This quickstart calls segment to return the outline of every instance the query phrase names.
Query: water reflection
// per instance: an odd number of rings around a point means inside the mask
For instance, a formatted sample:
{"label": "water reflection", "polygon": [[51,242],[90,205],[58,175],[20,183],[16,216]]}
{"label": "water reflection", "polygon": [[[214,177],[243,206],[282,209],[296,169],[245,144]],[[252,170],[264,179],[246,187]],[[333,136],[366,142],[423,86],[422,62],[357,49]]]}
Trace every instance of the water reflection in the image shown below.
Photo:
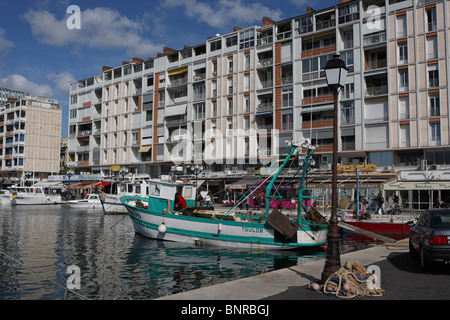
{"label": "water reflection", "polygon": [[[75,295],[65,290],[68,277],[66,270],[71,265],[77,265],[81,272],[81,289],[76,292],[89,299],[107,300],[112,299],[150,299],[241,278],[324,258],[325,252],[321,250],[259,252],[215,247],[196,247],[177,243],[154,241],[135,235],[130,218],[122,215],[104,215],[100,213],[79,211],[63,206],[35,207],[18,207],[2,206],[0,216],[0,251],[4,253],[0,260],[0,299],[80,299]],[[27,267],[20,265],[18,261],[23,262]]]}

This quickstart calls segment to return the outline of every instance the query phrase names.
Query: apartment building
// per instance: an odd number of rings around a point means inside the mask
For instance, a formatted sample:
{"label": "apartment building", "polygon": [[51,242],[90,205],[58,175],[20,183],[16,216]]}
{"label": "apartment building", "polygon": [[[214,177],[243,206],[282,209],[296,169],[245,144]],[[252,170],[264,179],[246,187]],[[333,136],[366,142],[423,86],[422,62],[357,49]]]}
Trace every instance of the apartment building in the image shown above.
{"label": "apartment building", "polygon": [[286,146],[286,142],[300,136],[309,137],[318,147],[314,156],[316,169],[327,169],[332,162],[333,95],[327,86],[323,68],[332,55],[339,53],[349,69],[347,82],[339,96],[339,160],[341,164],[372,163],[388,170],[412,169],[420,165],[435,166],[450,165],[449,128],[449,25],[450,7],[448,1],[412,0],[362,0],[342,2],[332,7],[316,10],[309,8],[305,14],[277,22],[264,16],[262,25],[242,29],[236,28],[230,33],[207,38],[205,43],[177,50],[169,48],[154,58],[143,59],[135,58],[116,67],[103,67],[102,73],[79,81],[71,86],[69,129],[69,166],[78,173],[89,172],[109,175],[120,166],[127,167],[131,172],[158,175],[169,173],[174,163],[186,166],[195,163],[202,163],[208,172],[242,171],[271,159]]}
{"label": "apartment building", "polygon": [[16,100],[21,98],[27,95],[27,93],[19,91],[8,89],[10,88],[4,88],[0,87],[0,105],[4,104],[10,101],[11,100]]}
{"label": "apartment building", "polygon": [[9,102],[0,106],[0,177],[3,181],[12,182],[23,181],[26,176],[25,173],[28,173],[27,181],[36,181],[47,178],[50,175],[59,173],[61,130],[61,123],[62,111],[61,107],[56,100],[43,97],[37,97],[25,96],[17,100]]}

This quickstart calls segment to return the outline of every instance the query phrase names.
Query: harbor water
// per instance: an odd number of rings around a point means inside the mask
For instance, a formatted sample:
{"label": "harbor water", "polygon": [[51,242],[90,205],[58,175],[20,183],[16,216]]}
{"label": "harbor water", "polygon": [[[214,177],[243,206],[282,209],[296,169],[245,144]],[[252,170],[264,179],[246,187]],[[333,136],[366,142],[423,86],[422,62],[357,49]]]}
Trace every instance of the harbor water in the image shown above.
{"label": "harbor water", "polygon": [[[64,205],[44,206],[18,206],[0,205],[0,300],[63,300],[86,299],[102,300],[125,299],[139,300],[152,299],[219,283],[256,275],[318,259],[325,259],[325,250],[321,248],[291,251],[255,252],[248,250],[235,250],[219,247],[196,247],[191,245],[151,240],[135,234],[130,218],[126,215],[105,215],[101,212],[77,210]],[[342,253],[367,248],[375,243],[371,238],[342,238]]]}

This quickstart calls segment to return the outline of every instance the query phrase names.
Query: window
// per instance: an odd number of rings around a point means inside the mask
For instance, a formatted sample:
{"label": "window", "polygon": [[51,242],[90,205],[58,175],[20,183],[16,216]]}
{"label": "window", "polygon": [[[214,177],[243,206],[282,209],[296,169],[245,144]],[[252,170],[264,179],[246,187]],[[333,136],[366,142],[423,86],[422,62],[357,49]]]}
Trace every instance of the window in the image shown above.
{"label": "window", "polygon": [[425,25],[425,31],[428,32],[433,31],[437,29],[436,16],[436,8],[434,7],[432,8],[430,8],[425,11],[425,20],[426,18]]}
{"label": "window", "polygon": [[249,48],[254,46],[254,30],[252,29],[250,30],[242,31],[239,33],[240,43],[240,49],[242,49]]}
{"label": "window", "polygon": [[344,30],[343,33],[342,38],[344,46],[344,49],[350,48],[354,46],[353,37],[353,29],[349,29],[351,30]]}
{"label": "window", "polygon": [[148,121],[152,121],[153,119],[153,110],[146,110],[146,119],[147,123]]}
{"label": "window", "polygon": [[196,119],[201,119],[205,117],[205,103],[201,102],[203,103],[198,103],[193,105],[193,113],[194,111],[193,118]]}
{"label": "window", "polygon": [[214,41],[210,43],[210,48],[211,52],[213,51],[220,50],[221,48],[221,40],[216,40],[218,41]]}
{"label": "window", "polygon": [[212,85],[211,88],[212,92],[212,96],[213,98],[217,97],[217,81],[212,81]]}
{"label": "window", "polygon": [[69,115],[70,119],[73,119],[77,117],[77,109],[72,109],[71,111],[70,109]]}
{"label": "window", "polygon": [[289,110],[283,110],[282,117],[282,130],[293,130],[293,114],[292,109],[287,109]]}
{"label": "window", "polygon": [[398,64],[407,64],[408,62],[408,48],[406,40],[405,42],[398,43]]}
{"label": "window", "polygon": [[427,70],[428,68],[428,87],[431,88],[438,87],[439,85],[439,77],[438,64],[431,64],[433,65],[428,65]]}
{"label": "window", "polygon": [[339,24],[350,22],[359,19],[359,3],[355,3],[340,7],[338,13],[338,18]]}
{"label": "window", "polygon": [[430,94],[429,97],[429,116],[432,117],[440,116],[440,101],[439,94]]}
{"label": "window", "polygon": [[430,137],[430,145],[435,146],[436,146],[440,145],[441,139],[441,133],[440,122],[431,122],[430,125],[429,135]]}
{"label": "window", "polygon": [[250,53],[246,53],[244,56],[244,70],[249,70],[250,68]]}
{"label": "window", "polygon": [[227,78],[227,82],[228,94],[233,94],[233,78],[231,77],[229,78]]}
{"label": "window", "polygon": [[406,14],[404,14],[396,17],[397,37],[405,37],[407,34],[407,27]]}
{"label": "window", "polygon": [[[305,81],[325,77],[325,72],[324,74],[323,69],[328,61],[328,60],[332,59],[332,55],[326,55],[318,57],[314,57],[307,59],[302,59],[302,80]],[[350,60],[352,69],[353,69],[353,55],[351,55],[352,59]],[[344,60],[345,62],[344,58],[340,57]]]}
{"label": "window", "polygon": [[407,69],[403,69],[398,71],[399,81],[398,80],[399,86],[398,91],[400,92],[404,92],[409,90],[409,84],[408,71]]}
{"label": "window", "polygon": [[244,126],[244,133],[247,134],[248,134],[248,132],[250,128],[250,117],[244,117],[243,128]]}
{"label": "window", "polygon": [[350,99],[354,98],[354,83],[346,83],[345,86],[342,91],[343,97],[345,99]]}
{"label": "window", "polygon": [[403,97],[399,98],[398,106],[399,112],[399,118],[400,120],[409,119],[409,97]]}
{"label": "window", "polygon": [[244,112],[246,113],[250,112],[250,97],[251,96],[247,95],[245,96],[244,97]]}
{"label": "window", "polygon": [[231,115],[233,114],[233,100],[232,98],[228,98],[227,100],[228,104],[228,114]]}
{"label": "window", "polygon": [[236,35],[226,38],[226,46],[229,47],[237,45],[237,35]]}
{"label": "window", "polygon": [[299,29],[299,33],[301,34],[311,32],[313,31],[313,17],[311,16],[308,16],[300,18]]}
{"label": "window", "polygon": [[282,94],[282,106],[284,107],[293,106],[293,91],[292,87],[290,88],[284,88]]}
{"label": "window", "polygon": [[228,74],[234,73],[233,72],[233,58],[232,56],[228,58]]}
{"label": "window", "polygon": [[[348,71],[349,73],[354,71],[354,63],[353,54],[353,50],[349,50],[341,53],[341,59],[345,62],[346,66],[349,70]],[[324,63],[323,67],[321,63],[321,70],[323,70],[323,68],[325,65]]]}
{"label": "window", "polygon": [[406,125],[400,125],[399,132],[399,147],[401,147],[405,148],[410,147],[410,128],[409,124],[404,124]]}
{"label": "window", "polygon": [[353,101],[348,101],[350,102],[346,102],[342,103],[341,112],[342,116],[341,120],[341,124],[344,125],[354,124],[355,122],[355,110]]}
{"label": "window", "polygon": [[433,59],[438,57],[438,49],[437,36],[430,36],[426,38],[426,54],[427,54],[426,58],[429,59]]}
{"label": "window", "polygon": [[245,74],[244,77],[244,91],[249,91],[250,89],[250,74]]}
{"label": "window", "polygon": [[227,136],[232,136],[233,134],[233,120],[231,119],[227,119]]}
{"label": "window", "polygon": [[217,117],[217,101],[213,100],[215,101],[211,101],[211,117]]}

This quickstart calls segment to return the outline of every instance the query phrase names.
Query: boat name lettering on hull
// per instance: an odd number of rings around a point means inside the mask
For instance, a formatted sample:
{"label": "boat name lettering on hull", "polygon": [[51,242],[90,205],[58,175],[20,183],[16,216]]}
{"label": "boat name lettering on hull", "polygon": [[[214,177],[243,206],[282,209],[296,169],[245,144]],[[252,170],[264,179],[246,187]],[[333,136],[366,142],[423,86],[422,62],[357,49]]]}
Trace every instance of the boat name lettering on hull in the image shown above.
{"label": "boat name lettering on hull", "polygon": [[130,216],[135,218],[137,219],[141,219],[140,213],[138,211],[134,210],[130,209],[132,210],[129,210],[129,214]]}
{"label": "boat name lettering on hull", "polygon": [[259,233],[263,233],[263,228],[249,227],[242,227],[242,231],[246,232]]}

